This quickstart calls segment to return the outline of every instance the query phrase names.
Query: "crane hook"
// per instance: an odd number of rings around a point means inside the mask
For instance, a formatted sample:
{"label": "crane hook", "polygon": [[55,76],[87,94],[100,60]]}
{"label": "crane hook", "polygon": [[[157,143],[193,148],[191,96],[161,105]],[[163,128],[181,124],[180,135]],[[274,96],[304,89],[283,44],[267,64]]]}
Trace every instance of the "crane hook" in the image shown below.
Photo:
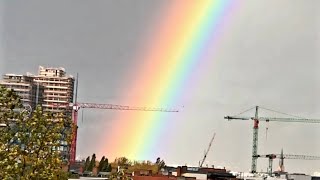
{"label": "crane hook", "polygon": [[268,122],[270,121],[268,120],[265,122],[267,123],[266,126],[266,142],[267,140],[268,136],[268,132],[269,126],[268,128],[269,124]]}

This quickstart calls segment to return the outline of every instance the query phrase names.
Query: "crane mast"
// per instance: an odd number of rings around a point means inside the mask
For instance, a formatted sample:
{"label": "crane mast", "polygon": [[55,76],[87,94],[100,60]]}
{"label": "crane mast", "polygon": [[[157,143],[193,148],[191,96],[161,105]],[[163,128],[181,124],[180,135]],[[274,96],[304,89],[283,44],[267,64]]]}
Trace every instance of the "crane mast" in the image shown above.
{"label": "crane mast", "polygon": [[204,156],[200,164],[200,167],[202,167],[204,162],[205,162],[207,156],[209,151],[210,151],[211,146],[216,134],[215,132],[212,138],[206,151],[205,152]]}
{"label": "crane mast", "polygon": [[[270,122],[268,121],[285,122],[291,122],[310,123],[320,123],[320,119],[316,119],[298,118],[288,118],[268,117],[260,117],[258,116],[259,106],[255,106],[255,115],[254,117],[236,116],[225,116],[224,119],[231,120],[253,120],[254,125],[253,126],[253,135],[252,154],[251,173],[256,173],[257,166],[258,150],[258,140],[259,122],[261,121]],[[270,109],[265,109],[268,110]]]}
{"label": "crane mast", "polygon": [[[75,161],[76,157],[76,153],[77,137],[77,132],[78,128],[77,124],[78,116],[78,111],[79,109],[77,107],[70,104],[70,107],[72,107],[72,120],[74,124],[72,138],[70,150],[70,155],[69,160],[72,165]],[[77,103],[78,89],[78,80],[79,76],[77,72],[77,74],[75,88],[75,92],[74,103],[75,105],[79,103]]]}
{"label": "crane mast", "polygon": [[253,138],[252,155],[252,165],[251,170],[255,172],[257,167],[257,158],[255,156],[257,155],[258,147],[258,131],[259,127],[258,112],[258,108],[260,107],[256,106],[254,122],[253,131]]}

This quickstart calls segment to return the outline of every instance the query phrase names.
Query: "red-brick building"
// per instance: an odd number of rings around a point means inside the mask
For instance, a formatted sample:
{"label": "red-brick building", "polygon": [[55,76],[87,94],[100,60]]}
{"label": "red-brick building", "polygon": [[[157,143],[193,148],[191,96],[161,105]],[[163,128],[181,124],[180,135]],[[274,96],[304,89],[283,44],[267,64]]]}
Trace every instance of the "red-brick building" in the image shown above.
{"label": "red-brick building", "polygon": [[133,174],[132,179],[135,180],[194,180],[198,179],[205,180],[238,180],[235,176],[230,173],[228,173],[226,169],[207,168],[191,167],[184,166],[180,166],[178,167],[165,167],[163,171],[161,171],[158,175],[154,175],[153,176],[152,171],[135,171]]}

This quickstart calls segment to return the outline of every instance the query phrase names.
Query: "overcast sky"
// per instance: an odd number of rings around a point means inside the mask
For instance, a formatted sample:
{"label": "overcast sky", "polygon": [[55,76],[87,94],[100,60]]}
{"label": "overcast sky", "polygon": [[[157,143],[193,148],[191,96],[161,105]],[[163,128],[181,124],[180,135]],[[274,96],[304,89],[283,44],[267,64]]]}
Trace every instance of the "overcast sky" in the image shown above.
{"label": "overcast sky", "polygon": [[[248,0],[236,7],[230,21],[229,34],[222,38],[211,70],[203,73],[202,79],[197,90],[191,95],[179,117],[186,122],[179,130],[177,135],[170,140],[174,146],[172,151],[163,153],[165,161],[169,164],[196,164],[201,159],[213,133],[217,133],[216,137],[206,163],[223,166],[238,171],[248,171],[251,163],[252,123],[235,121],[228,122],[223,119],[223,115],[233,115],[253,106],[259,105],[284,112],[312,118],[320,118],[318,93],[320,89],[319,62],[320,2],[316,0],[270,0],[262,1]],[[0,1],[0,73],[36,73],[39,65],[65,67],[69,74],[80,73],[79,101],[86,102],[115,103],[127,95],[121,94],[129,83],[123,82],[128,71],[132,72],[137,63],[133,58],[142,44],[143,35],[150,24],[152,17],[170,2],[169,0],[148,0],[70,1],[12,0]],[[269,123],[268,135],[266,139],[266,123],[261,123],[259,142],[259,153],[279,153],[283,147],[286,154],[320,155],[319,130],[320,124]],[[112,111],[95,111],[85,110],[84,121],[79,123],[78,156],[85,157],[98,151],[101,146],[95,139],[106,127],[111,128],[112,124],[100,118],[114,115]],[[287,171],[312,173],[320,170],[320,161],[286,160],[285,165]],[[266,170],[268,161],[258,159],[258,170]],[[173,150],[181,147],[185,147],[181,153]],[[278,161],[274,161],[275,168]],[[270,116],[276,115],[265,113]]]}

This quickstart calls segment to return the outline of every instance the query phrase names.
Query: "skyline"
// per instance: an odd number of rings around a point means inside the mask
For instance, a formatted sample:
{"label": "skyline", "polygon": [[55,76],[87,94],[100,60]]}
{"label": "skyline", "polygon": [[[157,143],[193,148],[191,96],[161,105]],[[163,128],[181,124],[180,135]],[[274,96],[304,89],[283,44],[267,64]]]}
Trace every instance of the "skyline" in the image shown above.
{"label": "skyline", "polygon": [[[316,9],[318,2],[309,3],[298,1],[273,1],[261,2],[249,1],[238,6],[231,20],[229,27],[224,31],[225,35],[218,44],[214,62],[205,69],[199,69],[197,87],[190,85],[189,90],[194,92],[180,101],[161,105],[173,107],[185,106],[179,114],[170,114],[165,126],[170,126],[173,121],[185,124],[181,126],[173,125],[170,136],[162,135],[164,139],[161,144],[168,145],[172,150],[150,155],[150,161],[155,156],[161,157],[169,164],[188,164],[197,165],[207,147],[213,133],[216,132],[216,138],[208,155],[209,164],[226,167],[236,171],[247,171],[251,165],[252,123],[246,122],[228,122],[222,118],[226,115],[233,115],[251,107],[258,105],[288,113],[310,118],[320,117],[318,98],[320,76],[318,70],[319,62],[319,13]],[[156,16],[163,17],[163,10],[170,5],[169,1],[139,1],[134,2],[126,1],[100,1],[89,3],[85,1],[71,2],[64,2],[63,7],[59,2],[20,1],[12,2],[0,1],[0,15],[3,22],[0,49],[1,64],[0,73],[15,73],[36,72],[39,65],[65,67],[68,74],[79,74],[79,101],[84,102],[109,103],[136,106],[150,106],[150,104],[128,104],[128,99],[136,94],[130,94],[130,84],[135,81],[137,72],[142,62],[134,58],[143,44],[147,32],[156,32],[156,27],[149,26]],[[283,148],[285,153],[312,155],[319,156],[319,134],[316,125],[288,123],[269,123],[268,136],[266,140],[265,123],[261,123],[258,152],[262,154],[277,153]],[[113,128],[115,116],[130,115],[130,113],[101,110],[84,110],[84,122],[79,115],[78,155],[85,157],[94,153],[108,155],[108,151],[100,145],[108,135],[101,137],[101,133]],[[285,162],[286,169],[296,172],[316,172],[320,162],[315,161],[290,161]],[[258,159],[258,170],[267,168],[267,160]]]}

